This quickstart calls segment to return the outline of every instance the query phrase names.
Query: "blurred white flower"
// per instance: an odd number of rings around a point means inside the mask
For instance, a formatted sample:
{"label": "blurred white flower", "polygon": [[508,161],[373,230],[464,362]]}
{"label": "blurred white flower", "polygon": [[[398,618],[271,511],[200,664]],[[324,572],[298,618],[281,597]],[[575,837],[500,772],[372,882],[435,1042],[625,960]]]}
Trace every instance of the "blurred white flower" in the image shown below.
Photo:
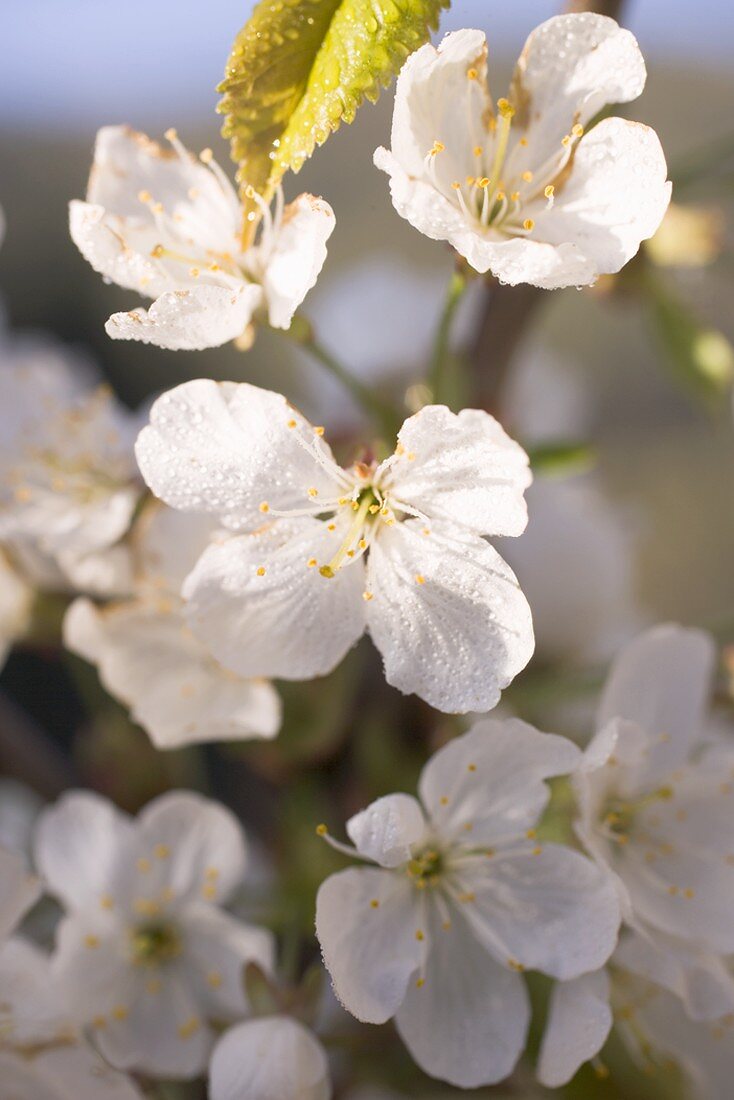
{"label": "blurred white flower", "polygon": [[34,791],[23,783],[11,778],[0,778],[0,847],[19,855],[30,856],[33,831],[37,817],[43,805],[43,799]]}
{"label": "blurred white flower", "polygon": [[330,205],[306,192],[284,208],[281,190],[277,192],[274,213],[253,190],[252,197],[259,205],[262,221],[256,243],[243,247],[244,213],[234,188],[207,149],[197,159],[183,147],[174,130],[167,131],[171,151],[127,127],[108,126],[98,132],[86,202],[73,201],[70,206],[70,236],[91,265],[109,280],[155,299],[151,309],[113,314],[105,328],[112,338],[133,339],[172,349],[202,349],[242,337],[257,314],[264,313],[272,327],[288,328],[295,311],[316,281],[326,257],[326,242],[336,224]]}
{"label": "blurred white flower", "polygon": [[244,1022],[228,1030],[217,1043],[210,1062],[210,1100],[321,1100],[330,1100],[332,1093],[327,1056],[316,1036],[303,1024],[288,1016],[271,1016]]}
{"label": "blurred white flower", "polygon": [[68,648],[97,666],[105,688],[131,708],[132,716],[149,734],[154,744],[161,749],[206,741],[275,737],[280,726],[281,710],[279,698],[269,681],[245,680],[221,666],[191,632],[184,619],[180,588],[187,574],[210,541],[217,525],[210,517],[180,513],[154,502],[137,521],[131,540],[134,575],[134,598],[100,607],[81,597],[69,606],[64,622],[64,642]]}
{"label": "blurred white flower", "polygon": [[620,118],[605,118],[584,135],[584,129],[605,105],[637,99],[645,84],[645,66],[635,38],[609,18],[587,13],[553,17],[532,32],[520,56],[507,99],[491,100],[487,84],[487,48],[483,32],[465,29],[447,35],[437,49],[428,43],[409,57],[398,77],[390,151],[380,148],[375,152],[375,165],[389,173],[393,205],[414,227],[433,239],[446,240],[480,273],[490,271],[505,284],[525,282],[547,289],[593,283],[599,274],[617,272],[658,228],[669,202],[671,187],[660,142],[651,128]]}
{"label": "blurred white flower", "polygon": [[710,638],[701,632],[666,625],[649,630],[625,648],[612,668],[600,703],[598,730],[573,777],[580,811],[576,829],[588,852],[613,875],[628,930],[610,962],[610,970],[557,985],[552,996],[549,1021],[540,1056],[539,1077],[549,1088],[561,1086],[604,1044],[614,1019],[620,1027],[634,1015],[635,1027],[628,1030],[627,1040],[639,1039],[641,1028],[636,1016],[654,1000],[676,998],[681,1014],[720,1030],[724,1019],[734,1022],[734,975],[724,956],[734,954],[734,931],[730,917],[734,903],[734,818],[730,807],[734,791],[734,743],[709,739],[707,716],[715,652]]}
{"label": "blurred white flower", "polygon": [[128,1077],[113,1070],[91,1050],[81,1045],[60,1046],[45,1050],[31,1059],[0,1050],[0,1078],[7,1095],[14,1100],[143,1100],[143,1095]]}
{"label": "blurred white flower", "polygon": [[188,792],[175,792],[156,799],[134,821],[92,793],[73,792],[41,815],[36,838],[36,863],[49,889],[67,910],[59,929],[53,967],[71,1017],[81,1026],[90,1026],[99,1050],[114,1066],[166,1077],[189,1078],[204,1071],[214,1038],[208,1021],[237,1020],[248,1011],[242,980],[243,965],[252,960],[268,971],[272,963],[272,943],[268,932],[239,922],[218,908],[242,881],[246,858],[244,838],[236,820],[223,806]]}
{"label": "blurred white flower", "polygon": [[367,629],[381,653],[388,682],[446,711],[490,710],[501,691],[528,662],[534,648],[530,610],[513,574],[482,535],[519,535],[527,521],[522,492],[530,482],[527,457],[488,413],[470,409],[455,415],[443,406],[427,406],[402,425],[394,455],[379,465],[368,456],[348,469],[339,468],[317,429],[278,394],[249,385],[198,380],[177,387],[158,399],[135,448],[142,473],[154,493],[175,509],[216,514],[223,525],[248,533],[216,541],[205,551],[184,585],[189,624],[219,660],[242,675],[306,679],[330,672]]}
{"label": "blurred white flower", "polygon": [[501,722],[485,720],[437,752],[423,769],[419,784],[420,801],[401,793],[380,799],[348,822],[347,831],[357,851],[331,841],[337,848],[377,864],[377,868],[347,869],[324,881],[317,897],[317,935],[339,999],[360,1021],[382,1023],[392,1016],[415,1061],[428,1073],[464,1088],[494,1083],[509,1075],[524,1047],[530,1008],[521,970],[539,970],[561,979],[572,979],[603,964],[615,946],[619,921],[618,901],[609,876],[571,848],[538,842],[535,827],[550,795],[544,779],[573,770],[580,751],[564,738],[541,733],[517,719]]}
{"label": "blurred white flower", "polygon": [[116,544],[127,531],[141,491],[132,446],[138,420],[119,405],[107,387],[93,384],[85,363],[52,344],[21,337],[1,341],[0,356],[0,540],[23,571],[49,585],[66,583],[88,590],[116,591],[126,583],[126,556]]}

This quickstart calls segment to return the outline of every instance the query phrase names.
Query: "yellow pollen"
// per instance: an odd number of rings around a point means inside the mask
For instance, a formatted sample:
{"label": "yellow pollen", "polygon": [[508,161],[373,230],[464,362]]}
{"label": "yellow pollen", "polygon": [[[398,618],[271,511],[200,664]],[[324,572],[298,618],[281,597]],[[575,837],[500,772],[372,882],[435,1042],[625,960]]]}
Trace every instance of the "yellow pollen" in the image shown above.
{"label": "yellow pollen", "polygon": [[312,557],[308,559],[307,564],[308,567],[311,568],[315,567],[318,564],[316,559]]}
{"label": "yellow pollen", "polygon": [[421,574],[417,574],[415,577],[416,584],[417,583],[421,585],[425,583],[425,577]]}
{"label": "yellow pollen", "polygon": [[374,504],[370,506],[369,511],[370,514],[373,515],[380,511],[380,507],[378,504]]}
{"label": "yellow pollen", "polygon": [[478,157],[482,156],[483,152],[482,146],[476,145],[473,150],[473,152],[474,156]]}
{"label": "yellow pollen", "polygon": [[571,131],[572,135],[579,139],[583,135],[584,131],[583,125],[577,123],[573,126]]}
{"label": "yellow pollen", "polygon": [[470,67],[467,71],[467,78],[472,81],[476,80],[478,76],[478,73],[475,67]]}
{"label": "yellow pollen", "polygon": [[508,966],[513,970],[517,972],[523,972],[524,968],[523,964],[518,961],[519,960],[512,958],[508,958]]}
{"label": "yellow pollen", "polygon": [[318,836],[324,836],[327,834],[328,830],[326,825],[322,823],[317,826],[315,831]]}
{"label": "yellow pollen", "polygon": [[536,846],[532,851],[532,855],[536,856],[540,855],[542,852],[542,847],[540,846]]}
{"label": "yellow pollen", "polygon": [[421,988],[423,987],[425,983],[425,979],[419,977],[416,981],[416,988],[420,989]]}
{"label": "yellow pollen", "polygon": [[260,512],[264,513],[268,513],[270,509],[269,503],[266,501],[260,502],[259,508]]}
{"label": "yellow pollen", "polygon": [[475,894],[472,892],[469,892],[459,895],[459,900],[463,903],[471,903],[475,901]]}
{"label": "yellow pollen", "polygon": [[485,176],[477,180],[477,185],[481,188],[487,188],[490,182],[490,178]]}
{"label": "yellow pollen", "polygon": [[373,593],[368,591],[364,591],[362,595],[363,595],[363,600],[368,601],[372,600],[373,598]]}
{"label": "yellow pollen", "polygon": [[205,878],[211,880],[216,880],[220,877],[220,872],[218,868],[214,866],[209,866],[205,871]]}
{"label": "yellow pollen", "polygon": [[555,188],[553,184],[549,184],[544,190],[544,194],[547,199],[553,198]]}
{"label": "yellow pollen", "polygon": [[467,176],[466,179],[466,183],[469,187],[470,186],[474,185],[476,181],[474,176]]}
{"label": "yellow pollen", "polygon": [[114,906],[114,901],[112,897],[108,894],[104,894],[100,899],[100,905],[103,909],[107,910],[111,910]]}
{"label": "yellow pollen", "polygon": [[85,946],[91,949],[94,949],[98,947],[100,942],[98,937],[93,934],[87,934],[84,938]]}
{"label": "yellow pollen", "polygon": [[516,202],[518,202],[520,198],[520,193],[519,191],[515,191],[511,193],[511,201]]}
{"label": "yellow pollen", "polygon": [[445,151],[445,146],[441,141],[435,140],[429,154],[431,156],[435,156],[441,152]]}
{"label": "yellow pollen", "polygon": [[287,427],[290,429],[294,429],[297,425],[297,423],[295,419],[290,419],[287,423]]}
{"label": "yellow pollen", "polygon": [[536,830],[531,828],[527,830],[525,835],[529,839],[534,839],[537,835],[537,834]]}
{"label": "yellow pollen", "polygon": [[170,846],[163,844],[157,844],[154,849],[154,854],[158,859],[162,860],[167,859],[170,855]]}
{"label": "yellow pollen", "polygon": [[310,487],[307,491],[309,497],[314,498],[318,495],[318,490],[314,487]]}
{"label": "yellow pollen", "polygon": [[329,565],[323,565],[319,570],[320,575],[327,579],[332,579],[335,575],[334,569]]}
{"label": "yellow pollen", "polygon": [[154,212],[159,214],[164,212],[164,207],[161,202],[157,202],[153,204],[152,208]]}
{"label": "yellow pollen", "polygon": [[346,552],[346,556],[351,559],[355,556],[355,551],[351,549]]}
{"label": "yellow pollen", "polygon": [[529,146],[528,145],[528,140],[526,137],[522,137],[519,141],[520,146],[525,147]]}
{"label": "yellow pollen", "polygon": [[107,1025],[106,1017],[102,1016],[95,1016],[92,1021],[92,1025],[95,1029],[100,1030],[104,1029]]}
{"label": "yellow pollen", "polygon": [[200,1025],[198,1018],[192,1016],[183,1024],[178,1027],[178,1034],[180,1038],[186,1040],[192,1037],[198,1030]]}
{"label": "yellow pollen", "polygon": [[372,899],[370,903],[371,907],[375,909],[379,908],[380,903],[378,899]]}
{"label": "yellow pollen", "polygon": [[571,143],[571,139],[570,135],[565,135],[561,140],[562,146],[567,148]]}
{"label": "yellow pollen", "polygon": [[334,523],[329,523],[327,526],[327,530],[332,531],[336,529],[336,524]]}
{"label": "yellow pollen", "polygon": [[467,769],[470,772],[474,772],[478,769],[475,763],[472,763],[468,764]]}
{"label": "yellow pollen", "polygon": [[140,202],[146,204],[152,202],[152,196],[150,192],[146,190],[141,190],[138,194],[138,198]]}
{"label": "yellow pollen", "polygon": [[533,178],[533,174],[531,170],[527,170],[522,173],[521,178],[526,182],[531,182]]}
{"label": "yellow pollen", "polygon": [[424,932],[421,930],[417,930],[415,934],[415,936],[416,940],[420,942],[424,940],[425,938]]}
{"label": "yellow pollen", "polygon": [[214,900],[216,896],[216,887],[212,884],[205,884],[202,888],[201,892],[202,896],[205,900]]}
{"label": "yellow pollen", "polygon": [[171,127],[166,130],[164,135],[166,139],[170,142],[177,140],[177,132],[175,128]]}
{"label": "yellow pollen", "polygon": [[314,433],[318,436],[323,436],[325,431],[324,427],[322,426],[318,426],[314,427]]}
{"label": "yellow pollen", "polygon": [[145,858],[140,858],[137,862],[137,869],[142,873],[148,873],[151,869],[151,865],[150,860]]}
{"label": "yellow pollen", "polygon": [[499,113],[503,118],[510,119],[515,115],[515,109],[509,101],[505,98],[500,98],[497,102],[497,108]]}
{"label": "yellow pollen", "polygon": [[199,277],[200,273],[199,268],[195,267],[191,267],[189,271],[190,276],[194,278]]}
{"label": "yellow pollen", "polygon": [[221,973],[217,971],[212,971],[207,976],[207,984],[213,989],[217,989],[221,987],[223,980]]}
{"label": "yellow pollen", "polygon": [[496,197],[496,202],[500,202],[504,201],[506,197],[505,192],[501,190],[497,192]]}
{"label": "yellow pollen", "polygon": [[115,1007],[112,1011],[112,1015],[114,1019],[119,1021],[123,1021],[127,1018],[129,1014],[129,1010],[124,1006],[120,1005]]}
{"label": "yellow pollen", "polygon": [[686,888],[684,891],[684,896],[688,899],[692,899],[694,896],[694,890],[690,888]]}
{"label": "yellow pollen", "polygon": [[439,801],[440,801],[440,805],[444,806],[448,805],[449,801],[448,797],[446,796],[442,796]]}
{"label": "yellow pollen", "polygon": [[165,251],[161,244],[158,244],[153,247],[150,254],[154,258],[159,258],[163,256]]}
{"label": "yellow pollen", "polygon": [[535,224],[532,218],[526,218],[523,223],[523,228],[527,231],[532,231]]}
{"label": "yellow pollen", "polygon": [[442,924],[442,930],[447,931],[451,929],[451,921],[449,920],[445,920]]}
{"label": "yellow pollen", "polygon": [[361,549],[365,549],[367,545],[367,541],[363,538],[359,540],[358,544],[358,548]]}
{"label": "yellow pollen", "polygon": [[266,574],[266,570],[263,566],[259,566],[256,571],[256,575],[260,577],[264,576]]}
{"label": "yellow pollen", "polygon": [[453,181],[451,184],[452,189],[457,190],[457,191],[461,189],[461,185],[459,181]]}

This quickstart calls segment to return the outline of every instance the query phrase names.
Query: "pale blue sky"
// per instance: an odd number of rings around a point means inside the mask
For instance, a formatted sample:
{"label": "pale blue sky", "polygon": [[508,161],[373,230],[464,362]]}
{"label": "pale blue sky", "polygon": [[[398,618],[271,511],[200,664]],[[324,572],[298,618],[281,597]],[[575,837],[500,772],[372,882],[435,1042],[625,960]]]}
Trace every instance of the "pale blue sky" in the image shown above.
{"label": "pale blue sky", "polygon": [[[0,125],[86,132],[104,122],[133,121],[140,126],[168,125],[173,118],[207,117],[216,100],[214,88],[222,72],[228,46],[253,4],[249,0],[58,0],[5,0],[0,62]],[[677,58],[691,65],[703,63],[730,70],[734,48],[734,0],[629,0],[627,24],[636,32],[649,59]],[[530,28],[558,10],[557,0],[455,0],[452,13],[444,16],[443,27],[484,26],[500,49],[517,52]]]}

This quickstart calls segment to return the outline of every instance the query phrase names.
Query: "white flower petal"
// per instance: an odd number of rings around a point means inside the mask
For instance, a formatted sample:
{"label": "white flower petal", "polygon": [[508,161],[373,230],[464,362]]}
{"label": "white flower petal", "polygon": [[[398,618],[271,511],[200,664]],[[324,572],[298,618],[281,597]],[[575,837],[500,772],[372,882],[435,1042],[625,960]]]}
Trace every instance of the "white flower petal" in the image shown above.
{"label": "white flower petal", "polygon": [[254,284],[243,284],[234,288],[203,285],[167,290],[146,310],[138,308],[131,311],[113,314],[106,323],[106,332],[113,339],[134,340],[173,350],[197,350],[219,346],[242,335],[262,299],[262,289]]}
{"label": "white flower petal", "polygon": [[360,854],[387,868],[397,867],[411,859],[411,846],[421,840],[426,830],[426,823],[419,803],[411,796],[399,793],[380,798],[348,821],[346,828],[348,834]]}
{"label": "white flower petal", "polygon": [[64,794],[55,805],[44,810],[38,819],[34,847],[35,864],[49,891],[59,898],[69,911],[82,910],[97,902],[110,885],[120,848],[132,835],[131,819],[117,809],[107,800],[91,792],[75,791]]}
{"label": "white flower petal", "polygon": [[693,1020],[714,1020],[734,1012],[734,978],[726,961],[720,956],[702,951],[685,942],[663,934],[656,930],[651,935],[645,930],[644,934],[629,932],[623,937],[614,955],[614,963],[669,990],[684,1003],[686,1011]]}
{"label": "white flower petal", "polygon": [[187,906],[185,915],[184,960],[191,973],[192,982],[200,1009],[207,1018],[219,1020],[234,1020],[246,1014],[248,1005],[244,989],[244,966],[252,961],[266,972],[273,972],[275,951],[272,934],[264,929],[245,924],[226,913],[204,905]]}
{"label": "white flower petal", "polygon": [[78,598],[69,608],[64,619],[64,645],[98,666],[105,689],[130,707],[132,716],[148,732],[156,747],[164,749],[191,743],[275,736],[280,726],[281,706],[275,689],[268,682],[241,679],[219,666],[191,633],[178,610],[149,604],[115,605],[98,611],[90,601]]}
{"label": "white flower petal", "polygon": [[282,222],[275,238],[272,250],[267,260],[263,277],[263,287],[270,323],[273,327],[287,329],[297,308],[315,284],[326,258],[326,243],[335,226],[334,210],[323,200],[305,192],[285,208]]}
{"label": "white flower petal", "polygon": [[606,971],[602,969],[567,982],[559,982],[554,985],[549,1008],[549,1013],[538,1061],[538,1079],[547,1088],[556,1088],[568,1083],[580,1067],[600,1052],[614,1023],[609,1000],[609,979]]}
{"label": "white flower petal", "polygon": [[174,288],[176,284],[171,274],[150,256],[158,240],[158,234],[153,222],[129,222],[108,212],[104,207],[95,203],[73,200],[69,205],[69,226],[72,239],[84,257],[96,271],[123,288],[136,290],[147,296],[156,296]]}
{"label": "white flower petal", "polygon": [[457,416],[443,405],[425,407],[405,421],[398,435],[398,450],[377,471],[378,484],[387,486],[396,499],[429,517],[447,521],[479,534],[490,535],[520,535],[526,526],[528,514],[522,494],[532,480],[527,454],[504,431],[499,423],[487,413],[477,409],[464,409]]}
{"label": "white flower petal", "polygon": [[18,855],[0,848],[0,943],[12,932],[26,912],[33,905],[40,895],[39,882],[29,874],[25,861]]}
{"label": "white flower petal", "polygon": [[16,936],[4,943],[0,949],[0,986],[2,993],[0,1004],[0,1034],[15,1047],[33,1047],[59,1040],[59,1035],[69,1031],[69,1023],[63,1003],[51,975],[49,956],[28,941]]}
{"label": "white flower petal", "polygon": [[275,1016],[245,1022],[227,1031],[217,1043],[211,1058],[209,1090],[211,1100],[329,1100],[332,1094],[326,1053],[312,1032],[293,1018]]}
{"label": "white flower petal", "polygon": [[553,206],[534,210],[534,240],[562,246],[571,243],[591,265],[596,273],[616,273],[638,252],[640,243],[653,235],[662,221],[669,203],[672,185],[667,180],[667,165],[659,139],[652,129],[639,123],[618,118],[608,118],[599,123],[581,141],[575,153],[573,169],[565,183],[558,187]]}
{"label": "white flower petal", "polygon": [[234,537],[208,548],[185,583],[184,594],[188,601],[186,611],[190,627],[222,664],[244,676],[264,676],[306,680],[330,672],[364,632],[364,570],[360,561],[338,570],[332,578],[321,577],[318,567],[332,560],[344,536],[343,530],[329,531],[327,522],[303,516],[300,520],[277,520],[254,534]]}
{"label": "white flower petal", "polygon": [[[169,886],[177,899],[201,899],[222,904],[243,881],[246,863],[246,846],[242,828],[234,815],[221,804],[189,791],[175,791],[156,798],[145,807],[136,821],[135,843],[139,857],[150,861],[153,867],[145,873],[145,890],[152,895]],[[165,852],[165,857],[156,856],[157,852]]]}
{"label": "white flower petal", "polygon": [[412,519],[382,530],[369,551],[367,587],[373,598],[366,604],[369,631],[384,660],[386,680],[405,693],[416,693],[437,709],[450,712],[486,711],[496,705],[501,691],[527,663],[533,652],[532,615],[513,573],[490,545],[475,537],[463,539],[435,525],[426,537],[424,522]]}
{"label": "white flower petal", "polygon": [[386,870],[351,868],[328,877],[319,889],[316,908],[316,930],[326,967],[329,971],[337,996],[347,1010],[363,1022],[383,1023],[394,1014],[404,999],[410,978],[418,968],[425,951],[415,934],[421,927],[417,893],[407,877]]}
{"label": "white flower petal", "polygon": [[537,822],[550,797],[550,792],[544,780],[552,776],[571,773],[580,758],[580,752],[572,742],[556,735],[541,733],[519,719],[510,718],[505,720],[486,719],[474,725],[469,732],[451,741],[432,756],[423,769],[419,782],[419,793],[433,823],[440,832],[455,832],[470,822],[472,842],[489,844],[522,835]]}
{"label": "white flower petal", "polygon": [[511,96],[528,123],[526,155],[531,168],[539,167],[560,148],[561,140],[576,122],[584,127],[605,105],[631,101],[641,94],[647,77],[644,62],[634,36],[610,18],[592,13],[555,16],[536,28],[528,37],[515,71]]}
{"label": "white flower petal", "polygon": [[512,850],[501,850],[494,859],[485,859],[464,872],[463,877],[475,897],[472,908],[474,930],[502,963],[518,962],[526,969],[536,969],[562,980],[571,979],[604,965],[616,945],[620,919],[616,889],[610,875],[580,853],[560,845],[527,843]]}
{"label": "white flower petal", "polygon": [[[473,238],[483,239],[478,232],[468,229],[463,213],[443,195],[437,192],[433,185],[422,180],[412,178],[402,167],[398,157],[386,149],[378,148],[373,157],[375,166],[389,174],[391,198],[396,211],[420,232],[434,240],[447,240],[464,256],[469,249]],[[475,269],[486,271],[486,267]]]}
{"label": "white flower petal", "polygon": [[[319,498],[334,499],[344,488],[317,461],[315,446],[327,465],[338,471],[327,446],[315,436],[312,426],[281,395],[248,384],[220,383],[202,379],[182,384],[161,396],[151,408],[150,423],[139,435],[135,450],[142,474],[152,491],[169,505],[180,510],[207,513],[229,518],[246,527],[258,527],[265,518],[260,506],[266,502],[274,511],[301,508]],[[309,496],[308,488],[316,489],[316,497]]]}
{"label": "white flower petal", "polygon": [[[40,1082],[52,1084],[61,1100],[143,1100],[143,1095],[128,1077],[112,1069],[92,1050],[81,1044],[73,1047],[62,1047],[42,1052],[30,1063]],[[45,1100],[45,1096],[40,1093],[32,1092],[26,1100]],[[6,1077],[0,1073],[4,1082]]]}
{"label": "white flower petal", "polygon": [[651,784],[686,760],[690,750],[701,736],[705,712],[710,693],[714,661],[714,648],[710,637],[700,631],[665,625],[647,631],[627,646],[615,662],[606,683],[598,712],[597,727],[601,728],[614,718],[619,717],[635,722],[647,732],[651,740],[649,762],[635,777],[641,790],[647,782]]}
{"label": "white flower petal", "polygon": [[413,1058],[426,1073],[466,1089],[499,1081],[511,1073],[524,1047],[530,1012],[524,983],[519,975],[500,966],[476,939],[461,913],[454,915],[449,929],[445,929],[434,911],[430,937],[430,950],[421,974],[424,985],[412,983],[396,1017],[398,1029]]}

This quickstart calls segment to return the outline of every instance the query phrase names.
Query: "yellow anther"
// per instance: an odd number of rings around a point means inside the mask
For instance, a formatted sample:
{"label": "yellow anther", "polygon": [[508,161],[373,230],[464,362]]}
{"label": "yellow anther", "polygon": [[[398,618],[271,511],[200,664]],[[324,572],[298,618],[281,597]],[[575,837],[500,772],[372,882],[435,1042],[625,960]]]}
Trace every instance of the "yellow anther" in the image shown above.
{"label": "yellow anther", "polygon": [[200,276],[200,269],[196,267],[191,267],[189,270],[189,274],[192,278],[196,278]]}
{"label": "yellow anther", "polygon": [[509,101],[505,98],[500,98],[497,102],[497,110],[503,119],[511,119],[515,113],[515,109]]}
{"label": "yellow anther", "polygon": [[528,145],[528,139],[525,137],[521,137],[519,141],[519,145],[523,147],[527,147]]}
{"label": "yellow anther", "polygon": [[482,177],[476,181],[478,186],[483,189],[488,187],[490,181],[489,177],[484,176],[486,177]]}
{"label": "yellow anther", "polygon": [[528,232],[533,230],[535,223],[533,219],[528,218],[523,221],[523,228]]}
{"label": "yellow anther", "polygon": [[562,146],[567,148],[571,143],[571,139],[570,135],[565,135],[561,140]]}
{"label": "yellow anther", "polygon": [[531,170],[527,170],[522,173],[521,178],[526,182],[531,182],[533,178],[533,174]]}
{"label": "yellow anther", "polygon": [[415,932],[415,937],[417,941],[422,942],[425,938],[424,932],[420,929]]}
{"label": "yellow anther", "polygon": [[158,859],[162,860],[167,859],[170,855],[170,846],[161,843],[156,845],[154,849],[154,854]]}
{"label": "yellow anther", "polygon": [[415,983],[417,988],[419,989],[423,987],[425,983],[425,979],[423,978],[418,978]]}
{"label": "yellow anther", "polygon": [[165,250],[161,244],[156,244],[151,251],[150,255],[154,258],[161,258],[164,254]]}
{"label": "yellow anther", "polygon": [[537,835],[537,831],[532,828],[527,830],[525,835],[529,839],[534,839]]}
{"label": "yellow anther", "polygon": [[270,511],[270,507],[268,501],[264,501],[260,503],[259,508],[260,512],[264,513],[268,513]]}
{"label": "yellow anther", "polygon": [[483,148],[479,145],[475,145],[473,151],[474,156],[481,157],[483,153]]}
{"label": "yellow anther", "polygon": [[377,900],[376,898],[371,900],[370,904],[373,909],[375,909],[379,908],[380,903],[378,899]]}
{"label": "yellow anther", "polygon": [[142,190],[138,192],[138,198],[141,203],[147,204],[153,201],[151,193],[147,190]]}
{"label": "yellow anther", "polygon": [[313,430],[314,430],[314,433],[318,436],[323,436],[325,431],[324,427],[322,426],[315,426]]}
{"label": "yellow anther", "polygon": [[322,823],[317,826],[315,831],[318,836],[324,836],[327,834],[328,830],[326,825]]}
{"label": "yellow anther", "polygon": [[100,905],[103,909],[107,910],[111,910],[114,906],[114,900],[111,895],[107,894],[103,894],[100,899]]}
{"label": "yellow anther", "polygon": [[213,153],[211,148],[207,147],[200,152],[199,157],[203,164],[210,164],[213,159]]}
{"label": "yellow anther", "polygon": [[459,181],[453,181],[451,184],[452,189],[457,190],[457,191],[461,189],[461,185]]}
{"label": "yellow anther", "polygon": [[467,71],[467,78],[472,81],[477,80],[478,76],[477,68],[471,67]]}
{"label": "yellow anther", "polygon": [[124,1021],[129,1016],[129,1010],[125,1006],[119,1005],[113,1008],[112,1013],[113,1018],[118,1021]]}
{"label": "yellow anther", "polygon": [[206,980],[210,988],[215,989],[220,988],[223,982],[223,978],[221,973],[217,971],[213,971],[209,973],[208,972]]}
{"label": "yellow anther", "polygon": [[466,892],[466,893],[459,895],[459,901],[463,903],[473,903],[475,900],[475,894],[472,892]]}
{"label": "yellow anther", "polygon": [[84,942],[86,947],[93,949],[99,947],[100,942],[98,937],[93,934],[87,934],[84,938]]}
{"label": "yellow anther", "polygon": [[351,559],[355,556],[355,551],[351,549],[346,552],[346,556]]}
{"label": "yellow anther", "polygon": [[544,188],[544,194],[547,199],[551,199],[553,197],[555,188],[551,183]]}
{"label": "yellow anther", "polygon": [[380,505],[376,504],[370,505],[369,512],[372,516],[373,515],[380,511]]}
{"label": "yellow anther", "polygon": [[160,214],[164,212],[164,205],[160,202],[155,202],[152,206],[152,210],[156,213]]}
{"label": "yellow anther", "polygon": [[445,932],[446,931],[450,930],[452,925],[450,920],[445,920],[442,924],[442,928]]}
{"label": "yellow anther", "polygon": [[217,891],[215,884],[208,883],[202,886],[201,893],[202,897],[206,900],[215,900]]}
{"label": "yellow anther", "polygon": [[475,763],[471,763],[467,765],[467,770],[470,772],[476,772],[477,768],[476,764]]}
{"label": "yellow anther", "polygon": [[408,452],[407,457],[408,461],[414,461],[417,455],[413,452]]}
{"label": "yellow anther", "polygon": [[314,498],[318,495],[318,489],[314,487],[310,487],[307,491],[309,497]]}
{"label": "yellow anther", "polygon": [[100,1015],[93,1018],[92,1023],[92,1027],[98,1030],[104,1029],[107,1025],[107,1021],[105,1017]]}
{"label": "yellow anther", "polygon": [[166,130],[164,136],[170,143],[176,140],[178,136],[175,128],[171,127]]}
{"label": "yellow anther", "polygon": [[319,570],[320,575],[327,579],[332,579],[335,575],[334,569],[329,565],[323,565]]}
{"label": "yellow anther", "polygon": [[152,866],[150,860],[145,858],[138,859],[136,864],[138,871],[142,873],[146,873],[150,871]]}
{"label": "yellow anther", "polygon": [[332,531],[336,529],[336,524],[332,522],[327,525],[327,530]]}
{"label": "yellow anther", "polygon": [[445,146],[441,141],[435,140],[432,147],[429,152],[429,156],[435,156],[441,152],[445,151]]}
{"label": "yellow anther", "polygon": [[463,826],[464,831],[471,832],[473,828],[473,823],[469,822],[465,822]]}
{"label": "yellow anther", "polygon": [[536,856],[540,855],[542,852],[542,847],[540,846],[536,846],[532,851],[532,855]]}
{"label": "yellow anther", "polygon": [[476,182],[476,178],[470,175],[466,177],[466,181],[467,186],[473,186]]}
{"label": "yellow anther", "polygon": [[694,890],[690,888],[686,888],[683,892],[685,897],[688,899],[692,899],[695,895]]}
{"label": "yellow anther", "polygon": [[208,270],[212,272],[217,272],[221,270],[220,266],[217,262],[213,261],[208,264]]}
{"label": "yellow anther", "polygon": [[197,1017],[190,1017],[186,1022],[179,1026],[178,1031],[179,1038],[186,1040],[192,1037],[198,1030],[200,1026],[200,1023]]}
{"label": "yellow anther", "polygon": [[371,601],[374,597],[373,598],[373,593],[369,591],[364,591],[362,595],[363,596],[363,600],[368,601],[366,602]]}
{"label": "yellow anther", "polygon": [[524,965],[514,958],[509,958],[507,961],[509,967],[513,970],[517,972],[522,972],[524,969]]}
{"label": "yellow anther", "polygon": [[367,546],[367,541],[363,538],[361,538],[358,543],[358,548],[361,549],[365,549]]}
{"label": "yellow anther", "polygon": [[316,558],[312,557],[308,559],[307,564],[308,567],[311,568],[315,567],[318,563]]}
{"label": "yellow anther", "polygon": [[579,138],[584,135],[584,129],[582,125],[577,123],[572,128],[571,132],[574,137]]}
{"label": "yellow anther", "polygon": [[678,887],[674,885],[672,885],[668,887],[668,893],[672,896],[676,896],[678,893]]}
{"label": "yellow anther", "polygon": [[519,191],[516,191],[512,192],[510,197],[512,202],[518,202],[520,198],[520,193]]}
{"label": "yellow anther", "polygon": [[264,576],[266,574],[266,570],[263,566],[259,566],[256,571],[256,575],[260,577]]}
{"label": "yellow anther", "polygon": [[444,806],[448,805],[450,799],[446,796],[441,796],[440,800],[440,805]]}
{"label": "yellow anther", "polygon": [[287,427],[290,429],[294,429],[297,425],[297,423],[295,419],[290,419],[287,423]]}
{"label": "yellow anther", "polygon": [[598,1060],[596,1060],[593,1067],[595,1075],[602,1080],[608,1078],[610,1073],[609,1068],[605,1064]]}
{"label": "yellow anther", "polygon": [[425,583],[425,577],[421,574],[416,574],[415,576],[415,580],[417,584],[421,585]]}

